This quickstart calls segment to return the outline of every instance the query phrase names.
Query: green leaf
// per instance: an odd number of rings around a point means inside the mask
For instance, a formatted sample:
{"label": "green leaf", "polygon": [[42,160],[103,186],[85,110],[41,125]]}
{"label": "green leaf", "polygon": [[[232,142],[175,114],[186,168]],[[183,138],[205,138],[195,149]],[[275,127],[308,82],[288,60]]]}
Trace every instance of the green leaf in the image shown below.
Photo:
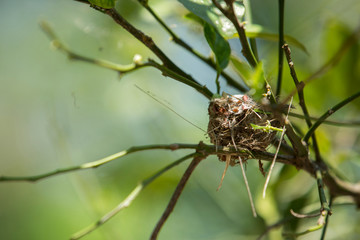
{"label": "green leaf", "polygon": [[[250,38],[260,38],[272,41],[278,41],[279,38],[278,34],[272,33],[271,33],[264,28],[260,25],[254,24],[248,24],[250,25],[246,25],[246,36]],[[293,37],[288,35],[284,35],[284,38],[286,42],[290,45],[291,45],[300,49],[307,54],[308,54],[306,47],[296,39]],[[238,33],[233,33],[235,34],[229,38],[238,38]]]}
{"label": "green leaf", "polygon": [[232,65],[238,75],[242,78],[246,85],[250,87],[251,89],[249,93],[255,100],[259,100],[263,97],[264,89],[265,79],[263,66],[262,62],[259,62],[255,69],[252,69],[247,63],[232,55],[230,58]]}
{"label": "green leaf", "polygon": [[107,9],[110,9],[115,7],[115,1],[117,0],[89,0],[90,3],[99,7]]}
{"label": "green leaf", "polygon": [[238,58],[232,55],[231,54],[230,60],[232,64],[233,67],[237,73],[244,81],[248,86],[251,86],[252,84],[249,85],[249,81],[253,72],[253,71],[250,66],[246,62],[242,61]]}
{"label": "green leaf", "polygon": [[204,34],[207,41],[214,54],[216,59],[216,63],[220,71],[228,66],[231,50],[229,43],[222,37],[214,27],[207,23],[205,23],[204,26]]}
{"label": "green leaf", "polygon": [[[233,36],[236,30],[232,23],[213,5],[211,0],[177,0],[181,3],[191,12],[216,28],[222,36],[227,37]],[[236,2],[234,4],[235,11],[238,18],[241,21],[245,13],[245,9],[242,3]],[[223,1],[219,1],[220,3]]]}
{"label": "green leaf", "polygon": [[258,66],[254,69],[253,69],[246,63],[242,61],[238,58],[237,57],[232,55],[230,58],[233,67],[238,74],[244,81],[249,87],[257,91],[259,91],[257,90],[263,91],[264,79],[264,73],[262,63],[263,62],[259,62]]}
{"label": "green leaf", "polygon": [[258,62],[260,63],[256,66],[255,70],[251,76],[250,80],[251,80],[252,85],[251,86],[253,91],[252,96],[255,100],[258,100],[262,98],[264,96],[262,95],[264,92],[264,86],[265,80],[263,64],[262,62]]}
{"label": "green leaf", "polygon": [[187,13],[184,17],[186,19],[192,21],[201,25],[202,27],[204,24],[204,20],[199,17],[191,12]]}

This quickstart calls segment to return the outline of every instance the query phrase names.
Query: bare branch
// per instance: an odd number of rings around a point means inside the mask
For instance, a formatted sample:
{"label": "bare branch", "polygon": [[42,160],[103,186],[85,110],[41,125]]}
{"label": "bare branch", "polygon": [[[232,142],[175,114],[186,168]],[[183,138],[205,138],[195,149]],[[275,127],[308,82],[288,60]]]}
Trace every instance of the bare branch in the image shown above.
{"label": "bare branch", "polygon": [[[306,106],[304,94],[302,85],[304,85],[304,83],[303,82],[299,82],[295,71],[294,64],[291,58],[291,52],[289,46],[286,44],[284,44],[285,55],[287,59],[290,70],[291,75],[294,81],[296,88],[298,89],[299,103],[301,107],[305,117],[306,117],[305,120],[309,128],[311,128],[312,124],[311,120],[309,118],[309,113]],[[315,153],[315,158],[318,163],[322,163],[322,161],[315,134],[313,134],[312,137],[312,141]]]}
{"label": "bare branch", "polygon": [[109,69],[114,70],[122,74],[128,73],[144,67],[153,67],[161,71],[164,76],[168,76],[191,87],[195,89],[209,99],[213,96],[213,93],[205,86],[199,84],[193,80],[172,70],[168,66],[162,65],[151,59],[144,63],[140,62],[141,61],[135,58],[133,63],[128,65],[122,65],[103,60],[95,59],[83,56],[76,53],[69,49],[57,38],[55,34],[47,23],[41,21],[40,25],[45,33],[50,39],[55,47],[67,55],[69,59],[81,61],[93,64]]}
{"label": "bare branch", "polygon": [[231,21],[237,31],[242,48],[242,53],[252,67],[256,67],[257,66],[257,62],[253,53],[249,46],[245,31],[245,27],[244,23],[239,23],[234,10],[233,3],[235,1],[226,1],[227,7],[225,10],[217,1],[218,0],[212,0],[213,3],[224,15],[226,17]]}
{"label": "bare branch", "polygon": [[[117,10],[113,8],[111,9],[106,9],[96,6],[91,5],[94,9],[99,11],[109,16],[118,24],[132,35],[142,43],[156,55],[161,61],[165,67],[198,85],[200,87],[201,87],[200,83],[199,83],[190,75],[186,73],[180,68],[169,58],[165,54],[155,43],[152,38],[142,32],[131,24],[125,19],[121,16]],[[209,100],[214,95],[208,89],[205,95]]]}
{"label": "bare branch", "polygon": [[128,149],[114,154],[98,160],[76,166],[69,167],[65,168],[61,168],[54,171],[50,171],[50,172],[38,175],[30,176],[23,176],[19,177],[9,176],[0,176],[0,181],[24,181],[33,182],[57,175],[75,171],[79,170],[83,170],[87,169],[96,168],[117,159],[125,156],[132,153],[140,151],[160,149],[174,150],[183,149],[196,149],[197,145],[195,144],[172,144],[168,145],[152,145],[132,147]]}
{"label": "bare branch", "polygon": [[310,218],[319,217],[321,213],[321,212],[313,214],[300,214],[293,211],[293,209],[290,209],[290,211],[291,215],[292,215],[297,218]]}
{"label": "bare branch", "polygon": [[159,233],[162,227],[169,216],[173,210],[190,176],[197,166],[201,161],[202,160],[206,158],[206,155],[202,155],[198,156],[195,156],[183,175],[173,194],[169,203],[163,214],[154,229],[150,238],[152,240],[156,240]]}

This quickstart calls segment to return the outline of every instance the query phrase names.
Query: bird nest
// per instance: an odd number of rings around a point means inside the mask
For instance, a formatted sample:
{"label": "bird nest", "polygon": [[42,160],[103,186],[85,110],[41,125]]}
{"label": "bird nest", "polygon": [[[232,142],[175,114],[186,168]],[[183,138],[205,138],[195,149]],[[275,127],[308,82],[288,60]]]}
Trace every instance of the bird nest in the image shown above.
{"label": "bird nest", "polygon": [[[209,115],[208,134],[212,143],[217,146],[228,147],[234,147],[237,149],[244,149],[252,151],[265,151],[269,144],[271,143],[275,136],[276,132],[270,130],[270,127],[279,127],[279,122],[273,118],[272,114],[265,112],[262,106],[256,103],[253,99],[246,95],[228,95],[220,98],[213,99],[210,103],[208,109]],[[231,156],[230,165],[232,166],[238,163],[238,156]],[[218,155],[220,161],[226,161],[226,155]],[[241,158],[245,160],[250,156]]]}

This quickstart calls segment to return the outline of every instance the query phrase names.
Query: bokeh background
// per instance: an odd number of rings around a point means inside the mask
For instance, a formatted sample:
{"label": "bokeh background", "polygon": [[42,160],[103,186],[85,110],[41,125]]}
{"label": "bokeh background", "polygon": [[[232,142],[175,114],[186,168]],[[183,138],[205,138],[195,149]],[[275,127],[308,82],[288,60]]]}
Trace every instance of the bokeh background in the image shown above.
{"label": "bokeh background", "polygon": [[[161,143],[187,143],[210,142],[204,133],[189,124],[136,88],[135,84],[152,93],[180,114],[202,128],[207,129],[207,100],[191,88],[163,76],[155,69],[146,68],[121,77],[115,72],[85,63],[70,61],[61,53],[52,49],[47,38],[38,25],[39,21],[47,21],[65,44],[79,54],[125,64],[131,63],[134,55],[139,54],[146,58],[155,56],[105,15],[74,1],[19,1],[1,0],[0,8],[0,175],[22,176],[39,174],[59,168],[90,162],[134,146]],[[186,154],[186,151],[169,152],[156,150],[136,153],[96,169],[56,176],[34,183],[16,182],[0,184],[0,239],[12,240],[67,239],[75,232],[94,222],[124,199],[139,182],[159,169]],[[247,166],[247,174],[260,218],[253,218],[239,167],[230,168],[220,191],[216,191],[224,166],[214,157],[210,157],[196,169],[172,214],[160,234],[160,239],[256,239],[266,224],[276,223],[290,207],[300,211],[313,210],[319,207],[315,183],[309,176],[290,167],[276,166],[265,201],[261,197],[264,179],[258,170],[256,161],[250,161]],[[307,77],[329,59],[341,43],[360,23],[360,2],[356,0],[300,1],[288,0],[286,4],[285,32],[296,38],[307,47],[309,55],[293,48],[293,57],[300,80]],[[131,206],[84,239],[147,239],[165,207],[187,164],[183,163],[165,174],[144,190]],[[319,116],[330,107],[360,89],[360,46],[358,42],[349,51],[338,66],[304,90],[312,116]],[[129,21],[149,35],[180,66],[214,91],[215,72],[169,41],[169,37],[137,2],[118,0],[118,9]],[[350,181],[360,181],[360,151],[359,128],[343,128],[324,126],[317,131],[323,156],[329,164]],[[172,29],[199,51],[208,56],[210,52],[200,28],[180,17],[187,11],[176,1],[153,0],[150,4]],[[356,239],[360,234],[360,215],[351,204],[334,207],[326,239]],[[253,0],[252,7],[254,22],[262,25],[274,33],[277,28],[277,1]],[[277,43],[259,40],[260,55],[264,60],[266,72],[274,84],[276,77]],[[338,120],[360,120],[358,99],[332,117]],[[293,88],[285,66],[285,92]],[[240,45],[235,39],[230,42],[235,54],[240,55]],[[300,230],[315,224],[317,220],[302,220]],[[282,229],[276,229],[268,237],[272,239],[280,239]],[[317,231],[301,239],[315,239],[320,235]],[[222,83],[223,90],[233,94],[238,92]]]}

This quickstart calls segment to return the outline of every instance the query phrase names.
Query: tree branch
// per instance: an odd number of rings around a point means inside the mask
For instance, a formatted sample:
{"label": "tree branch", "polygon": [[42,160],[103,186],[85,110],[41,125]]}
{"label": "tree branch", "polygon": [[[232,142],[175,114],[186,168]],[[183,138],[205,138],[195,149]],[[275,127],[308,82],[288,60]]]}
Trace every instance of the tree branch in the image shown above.
{"label": "tree branch", "polygon": [[[285,55],[287,59],[290,70],[291,75],[294,81],[296,88],[298,89],[299,103],[301,107],[305,117],[305,121],[310,129],[312,125],[311,119],[310,121],[309,113],[306,106],[304,94],[303,89],[303,88],[299,87],[305,84],[303,82],[299,82],[296,73],[294,66],[294,64],[291,58],[291,52],[289,46],[286,44],[284,44]],[[312,137],[315,154],[316,162],[320,163],[324,162],[322,161],[315,134],[313,134]]]}
{"label": "tree branch", "polygon": [[141,60],[134,58],[134,63],[127,65],[122,65],[102,60],[86,57],[78,54],[69,49],[57,38],[55,34],[47,23],[41,21],[40,25],[43,30],[49,38],[56,49],[58,49],[67,55],[69,59],[81,61],[93,64],[112,70],[114,70],[122,74],[128,73],[144,67],[154,67],[161,71],[164,76],[168,76],[189,86],[193,88],[209,99],[214,95],[206,86],[202,86],[196,82],[191,79],[172,70],[164,65],[158,63],[153,60],[149,59],[148,62],[142,63]]}
{"label": "tree branch", "polygon": [[194,157],[192,161],[186,170],[176,188],[164,212],[153,231],[151,236],[150,239],[152,240],[156,240],[159,233],[162,227],[173,210],[185,186],[192,173],[200,162],[207,157],[205,156],[207,155],[202,155]]}
{"label": "tree branch", "polygon": [[119,158],[121,158],[129,154],[134,153],[140,151],[160,149],[174,150],[183,149],[196,149],[197,145],[195,144],[171,144],[169,145],[152,145],[132,147],[128,149],[114,154],[98,160],[92,162],[86,163],[76,166],[62,168],[42,174],[31,176],[22,176],[18,177],[10,176],[0,176],[0,181],[23,181],[34,182],[50,177],[57,175],[75,171],[79,170],[83,170],[87,169],[96,168]]}
{"label": "tree branch", "polygon": [[233,3],[235,1],[226,1],[227,7],[225,10],[216,0],[212,0],[213,3],[224,15],[226,17],[232,22],[234,26],[237,31],[242,48],[242,53],[243,55],[247,60],[251,66],[255,68],[257,66],[257,62],[253,53],[249,46],[245,31],[245,27],[244,23],[239,23],[234,10]]}
{"label": "tree branch", "polygon": [[[118,13],[116,9],[112,8],[113,9],[105,9],[97,6],[89,5],[93,8],[109,16],[118,24],[132,35],[142,43],[156,55],[161,61],[165,67],[178,74],[186,78],[200,86],[201,86],[192,76],[186,73],[180,68],[169,58],[163,52],[155,43],[152,38],[148,36],[138,29],[132,25]],[[213,95],[209,90],[209,94]],[[83,3],[85,2],[80,1]]]}

